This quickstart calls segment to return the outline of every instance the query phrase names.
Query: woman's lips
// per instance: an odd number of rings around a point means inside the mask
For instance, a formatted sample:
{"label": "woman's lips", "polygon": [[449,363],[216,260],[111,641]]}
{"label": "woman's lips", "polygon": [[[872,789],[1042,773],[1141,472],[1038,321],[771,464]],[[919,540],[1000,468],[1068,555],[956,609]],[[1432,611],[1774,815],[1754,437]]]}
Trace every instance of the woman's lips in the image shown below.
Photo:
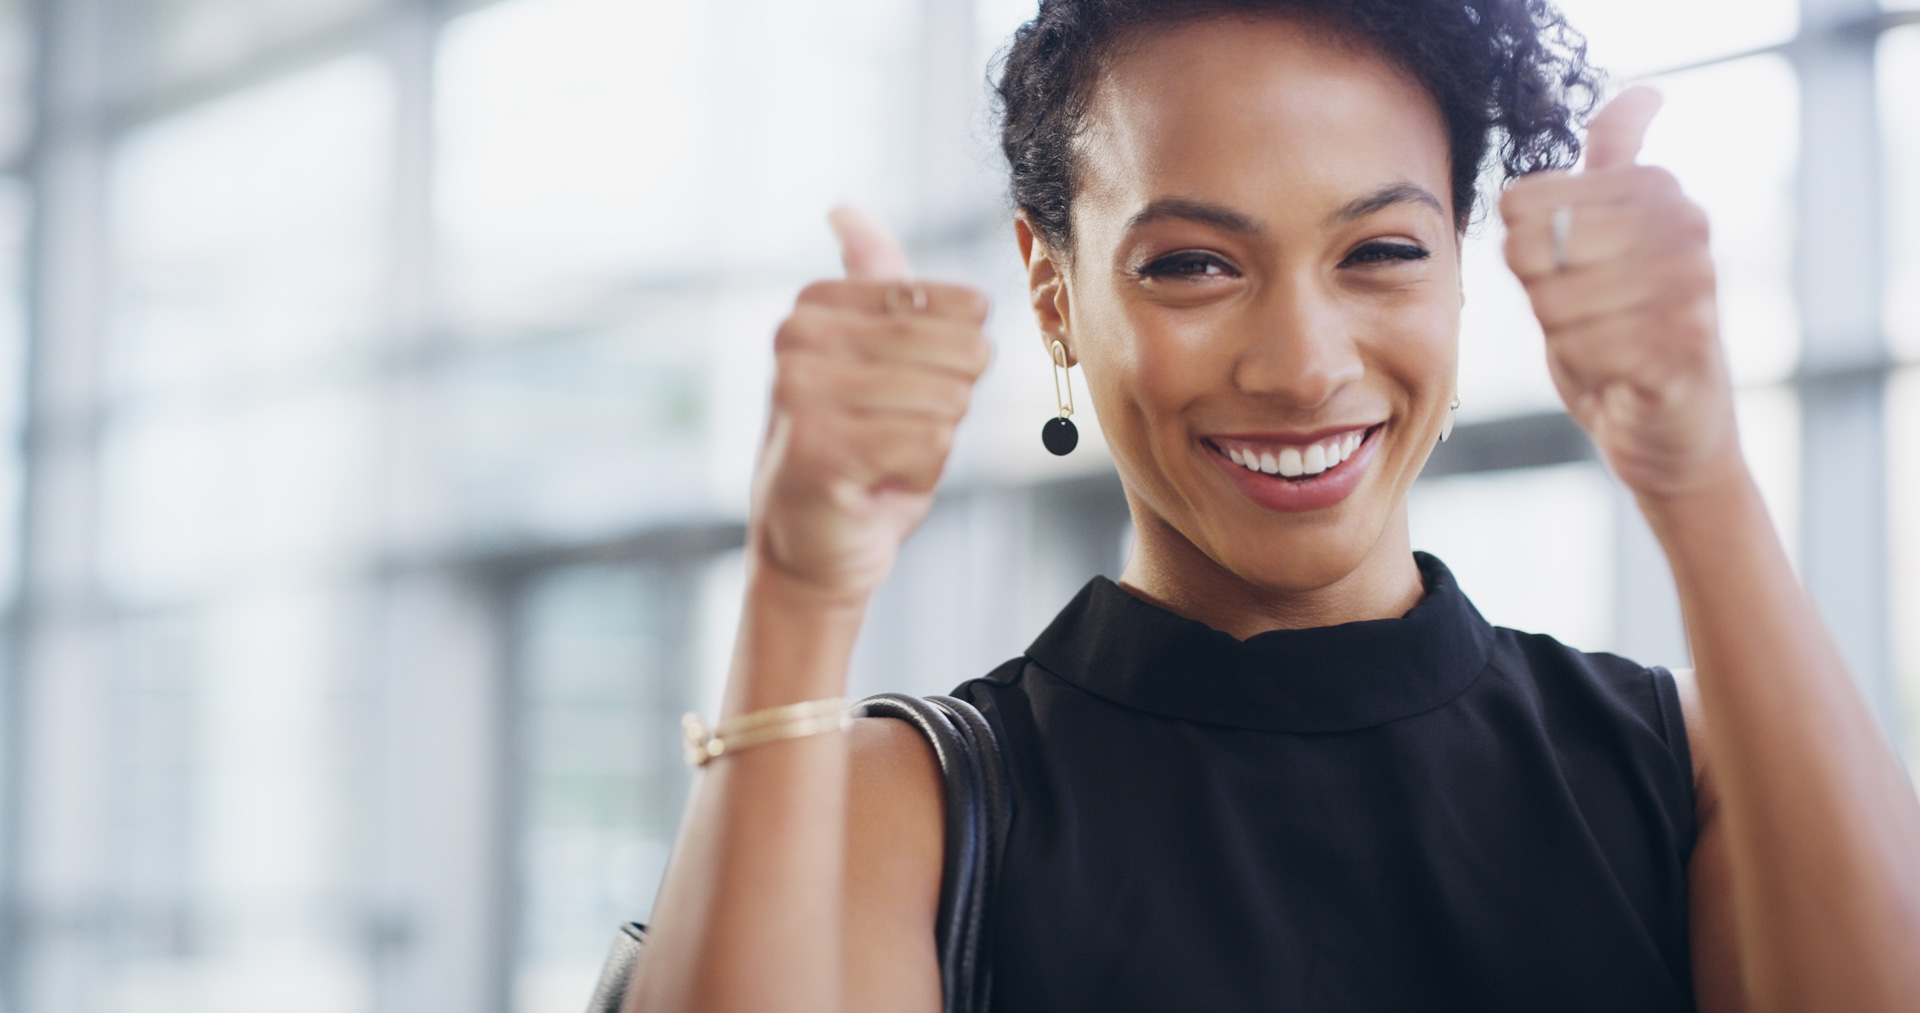
{"label": "woman's lips", "polygon": [[1326,508],[1346,499],[1364,476],[1384,429],[1384,424],[1332,433],[1304,444],[1237,437],[1211,437],[1204,440],[1213,458],[1247,497],[1265,508],[1287,512],[1306,512]]}

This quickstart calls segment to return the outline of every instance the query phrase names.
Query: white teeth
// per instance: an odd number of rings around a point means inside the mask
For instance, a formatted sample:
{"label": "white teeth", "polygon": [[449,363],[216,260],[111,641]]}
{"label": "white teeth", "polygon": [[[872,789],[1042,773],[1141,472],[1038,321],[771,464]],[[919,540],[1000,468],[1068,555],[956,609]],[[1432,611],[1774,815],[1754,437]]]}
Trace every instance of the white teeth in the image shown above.
{"label": "white teeth", "polygon": [[1366,439],[1366,430],[1355,430],[1331,438],[1321,443],[1303,447],[1286,446],[1270,449],[1257,449],[1249,447],[1226,447],[1223,452],[1234,463],[1253,471],[1290,478],[1319,475],[1350,459]]}
{"label": "white teeth", "polygon": [[1311,475],[1324,472],[1328,466],[1325,449],[1322,445],[1316,444],[1308,447],[1303,456],[1303,465],[1305,473]]}

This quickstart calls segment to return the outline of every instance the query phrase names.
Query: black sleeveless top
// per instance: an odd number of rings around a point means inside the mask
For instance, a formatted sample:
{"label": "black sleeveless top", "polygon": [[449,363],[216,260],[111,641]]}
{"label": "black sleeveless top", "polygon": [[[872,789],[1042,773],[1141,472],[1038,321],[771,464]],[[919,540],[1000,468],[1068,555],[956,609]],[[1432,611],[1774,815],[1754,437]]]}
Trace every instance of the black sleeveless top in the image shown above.
{"label": "black sleeveless top", "polygon": [[1002,741],[1015,813],[990,912],[994,1010],[1004,1013],[1155,1011],[1691,1011],[1685,870],[1695,836],[1691,758],[1670,674],[1487,624],[1436,558],[1420,554],[1427,595],[1404,618],[1259,634],[1244,642],[1141,601],[1102,577],[1087,585],[1022,657],[955,691],[982,710]]}

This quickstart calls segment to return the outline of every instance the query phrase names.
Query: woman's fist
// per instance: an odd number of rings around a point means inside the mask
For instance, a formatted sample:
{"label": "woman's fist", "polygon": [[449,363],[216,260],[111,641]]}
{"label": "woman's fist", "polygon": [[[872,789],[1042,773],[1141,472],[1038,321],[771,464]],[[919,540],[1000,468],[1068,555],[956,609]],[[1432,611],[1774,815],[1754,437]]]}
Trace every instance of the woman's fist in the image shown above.
{"label": "woman's fist", "polygon": [[1657,92],[1638,86],[1622,93],[1594,119],[1588,134],[1584,173],[1539,173],[1514,182],[1500,202],[1507,229],[1506,260],[1525,286],[1545,333],[1550,373],[1573,418],[1589,433],[1622,481],[1642,496],[1680,495],[1737,473],[1741,463],[1733,417],[1731,386],[1718,332],[1714,273],[1706,217],[1665,170],[1634,164],[1647,127],[1661,102]]}
{"label": "woman's fist", "polygon": [[749,543],[760,563],[832,600],[862,601],[889,573],[901,542],[925,516],[974,384],[989,362],[991,347],[982,330],[988,307],[984,295],[968,287],[908,280],[907,261],[899,245],[876,220],[848,208],[830,215],[847,271],[847,280],[815,282],[802,291],[791,314],[777,330],[769,428],[755,473]]}

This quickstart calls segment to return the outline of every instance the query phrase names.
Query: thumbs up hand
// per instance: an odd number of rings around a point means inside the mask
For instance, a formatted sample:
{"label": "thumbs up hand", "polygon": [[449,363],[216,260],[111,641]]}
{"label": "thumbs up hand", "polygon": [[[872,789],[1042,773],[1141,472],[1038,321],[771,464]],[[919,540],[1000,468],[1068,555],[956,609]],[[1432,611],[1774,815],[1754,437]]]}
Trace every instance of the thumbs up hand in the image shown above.
{"label": "thumbs up hand", "polygon": [[858,604],[885,579],[903,540],[925,516],[974,384],[989,362],[991,347],[982,330],[989,305],[981,292],[962,286],[909,280],[906,254],[884,226],[867,214],[841,207],[828,217],[840,243],[847,278],[807,285],[776,334],[770,422],[754,477],[748,547],[758,563],[827,601]]}
{"label": "thumbs up hand", "polygon": [[1647,128],[1662,102],[1657,91],[1636,86],[1623,92],[1595,117],[1588,131],[1585,171],[1538,173],[1514,182],[1499,203],[1508,231],[1505,252],[1508,264],[1522,281],[1545,333],[1550,373],[1573,418],[1588,432],[1621,480],[1642,497],[1683,496],[1743,470],[1733,417],[1731,384],[1719,335],[1707,218],[1666,170],[1634,164]]}

